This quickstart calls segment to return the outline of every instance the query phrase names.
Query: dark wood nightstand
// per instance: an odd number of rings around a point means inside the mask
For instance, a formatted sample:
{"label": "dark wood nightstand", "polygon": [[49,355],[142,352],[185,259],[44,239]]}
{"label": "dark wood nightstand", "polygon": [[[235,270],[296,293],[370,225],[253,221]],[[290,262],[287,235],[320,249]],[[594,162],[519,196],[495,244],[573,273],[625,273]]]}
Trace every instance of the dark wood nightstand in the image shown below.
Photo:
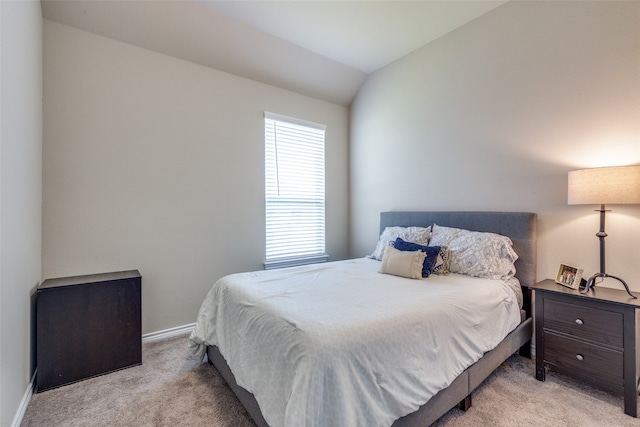
{"label": "dark wood nightstand", "polygon": [[636,418],[638,414],[638,384],[640,368],[637,347],[640,342],[640,300],[631,298],[625,291],[597,286],[585,294],[573,289],[557,284],[552,280],[545,280],[531,287],[534,292],[535,314],[536,378],[544,382],[547,370],[563,374],[615,393],[624,395],[624,412]]}

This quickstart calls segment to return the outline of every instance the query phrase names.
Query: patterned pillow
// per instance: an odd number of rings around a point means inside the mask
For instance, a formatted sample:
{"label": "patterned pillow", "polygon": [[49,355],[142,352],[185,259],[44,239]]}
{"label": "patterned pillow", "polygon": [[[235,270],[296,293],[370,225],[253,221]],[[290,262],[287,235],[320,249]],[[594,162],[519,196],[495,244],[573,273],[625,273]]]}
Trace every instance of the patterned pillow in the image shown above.
{"label": "patterned pillow", "polygon": [[426,228],[422,227],[403,227],[395,226],[393,227],[386,227],[380,237],[377,245],[370,257],[377,260],[381,260],[386,247],[393,243],[399,237],[406,241],[417,243],[423,245],[427,245],[430,237],[430,227]]}
{"label": "patterned pillow", "polygon": [[438,275],[448,275],[450,271],[450,266],[451,254],[447,246],[435,246],[439,248],[439,252],[431,272]]}
{"label": "patterned pillow", "polygon": [[512,242],[508,237],[493,233],[478,232],[455,228],[445,227],[434,224],[432,228],[431,244],[437,246],[447,246],[451,253],[450,272],[485,278],[507,280],[515,275],[515,261],[519,258],[512,247]]}
{"label": "patterned pillow", "polygon": [[389,274],[412,279],[421,279],[423,264],[426,257],[426,253],[419,251],[401,251],[396,249],[392,246],[387,246],[384,253],[380,270],[379,273]]}
{"label": "patterned pillow", "polygon": [[414,251],[418,250],[424,252],[426,255],[423,265],[422,272],[422,277],[428,277],[431,273],[440,251],[440,247],[429,246],[421,245],[416,243],[403,241],[403,239],[398,237],[393,244],[393,248],[403,251]]}

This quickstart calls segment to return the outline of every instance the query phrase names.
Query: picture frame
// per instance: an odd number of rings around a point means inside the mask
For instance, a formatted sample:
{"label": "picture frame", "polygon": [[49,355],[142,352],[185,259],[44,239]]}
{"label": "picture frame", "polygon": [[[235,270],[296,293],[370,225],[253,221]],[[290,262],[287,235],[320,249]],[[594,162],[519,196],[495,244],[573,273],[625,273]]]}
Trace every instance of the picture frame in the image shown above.
{"label": "picture frame", "polygon": [[572,289],[578,289],[580,285],[582,279],[583,269],[568,265],[564,264],[560,264],[559,270],[556,278],[555,282],[561,285],[568,287]]}

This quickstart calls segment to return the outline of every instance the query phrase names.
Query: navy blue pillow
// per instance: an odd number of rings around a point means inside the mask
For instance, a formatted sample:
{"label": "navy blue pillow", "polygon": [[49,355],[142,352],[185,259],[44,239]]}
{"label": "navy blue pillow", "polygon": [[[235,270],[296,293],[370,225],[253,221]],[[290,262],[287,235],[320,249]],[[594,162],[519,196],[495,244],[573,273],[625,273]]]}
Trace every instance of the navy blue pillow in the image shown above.
{"label": "navy blue pillow", "polygon": [[423,264],[422,277],[427,277],[430,275],[435,264],[440,250],[440,246],[426,246],[411,242],[404,241],[402,238],[398,237],[393,244],[394,248],[401,251],[421,251],[426,253],[427,255]]}

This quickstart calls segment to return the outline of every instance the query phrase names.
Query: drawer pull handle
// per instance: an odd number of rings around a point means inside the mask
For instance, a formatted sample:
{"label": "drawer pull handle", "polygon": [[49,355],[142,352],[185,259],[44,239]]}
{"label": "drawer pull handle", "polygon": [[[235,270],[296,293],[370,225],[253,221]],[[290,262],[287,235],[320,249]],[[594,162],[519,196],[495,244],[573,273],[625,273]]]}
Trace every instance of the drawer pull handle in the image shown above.
{"label": "drawer pull handle", "polygon": [[583,325],[584,323],[582,319],[579,318],[575,320],[575,323],[579,325]]}
{"label": "drawer pull handle", "polygon": [[581,354],[577,354],[576,357],[577,360],[579,361],[583,361],[584,359],[584,358]]}

